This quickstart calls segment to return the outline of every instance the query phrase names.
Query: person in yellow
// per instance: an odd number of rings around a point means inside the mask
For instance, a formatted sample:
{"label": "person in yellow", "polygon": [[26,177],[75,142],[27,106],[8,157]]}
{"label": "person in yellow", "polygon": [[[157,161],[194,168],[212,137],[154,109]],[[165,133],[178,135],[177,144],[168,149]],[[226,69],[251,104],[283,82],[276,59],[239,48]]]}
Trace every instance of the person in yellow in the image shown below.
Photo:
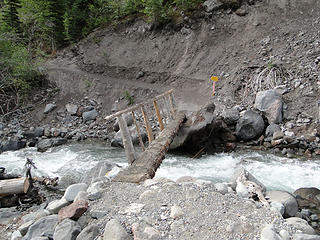
{"label": "person in yellow", "polygon": [[213,88],[212,96],[216,95],[215,94],[215,83],[219,80],[217,76],[212,76],[211,79],[213,82],[212,88]]}

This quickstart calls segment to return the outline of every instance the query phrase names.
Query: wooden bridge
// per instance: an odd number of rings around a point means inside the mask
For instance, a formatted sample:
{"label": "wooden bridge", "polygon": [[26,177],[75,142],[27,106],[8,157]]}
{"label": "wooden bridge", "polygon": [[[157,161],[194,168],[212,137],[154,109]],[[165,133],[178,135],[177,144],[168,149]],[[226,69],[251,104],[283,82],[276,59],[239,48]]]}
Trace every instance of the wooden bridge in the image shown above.
{"label": "wooden bridge", "polygon": [[[177,112],[174,99],[173,90],[170,90],[144,103],[137,104],[134,106],[118,112],[105,118],[105,120],[109,121],[116,118],[118,122],[129,166],[118,174],[113,180],[116,182],[127,182],[138,183],[150,178],[153,178],[157,169],[161,164],[170,145],[174,138],[177,134],[182,123],[185,119],[185,114],[181,112]],[[133,121],[135,125],[142,152],[139,157],[137,155],[135,151],[124,115],[124,114],[131,113]],[[141,136],[141,130],[139,122],[137,118],[140,114],[136,112],[141,112],[148,138],[148,146],[146,149]],[[150,121],[155,114],[156,118],[156,126],[158,126],[160,132],[153,131]]]}

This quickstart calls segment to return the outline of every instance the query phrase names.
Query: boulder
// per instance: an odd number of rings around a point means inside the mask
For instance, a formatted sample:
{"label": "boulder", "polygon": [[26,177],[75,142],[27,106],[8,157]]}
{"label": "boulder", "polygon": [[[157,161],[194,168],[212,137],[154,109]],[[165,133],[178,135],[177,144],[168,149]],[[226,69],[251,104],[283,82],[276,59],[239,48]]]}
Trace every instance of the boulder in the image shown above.
{"label": "boulder", "polygon": [[211,125],[214,118],[214,114],[215,106],[212,100],[205,105],[198,111],[193,113],[187,117],[187,121],[181,126],[177,135],[174,139],[170,146],[170,150],[176,149],[180,147],[185,147],[190,149],[190,146],[196,146],[201,145],[201,139],[205,139],[202,141],[206,141],[206,140],[210,134],[211,129]]}
{"label": "boulder", "polygon": [[[124,119],[127,124],[128,127],[132,125],[133,124],[133,120],[132,115],[131,113],[128,113],[123,115]],[[114,131],[117,132],[120,130],[118,121],[117,119],[113,126]]]}
{"label": "boulder", "polygon": [[35,137],[42,137],[44,134],[44,128],[42,127],[36,127],[34,133]]}
{"label": "boulder", "polygon": [[80,225],[76,222],[70,219],[65,219],[65,220],[58,224],[55,229],[54,232],[53,239],[56,240],[76,240],[77,237],[81,231],[81,229]]}
{"label": "boulder", "polygon": [[84,228],[77,237],[76,240],[95,240],[96,238],[99,234],[99,227],[97,225],[93,224]]}
{"label": "boulder", "polygon": [[284,217],[291,217],[295,216],[298,211],[298,205],[297,201],[293,195],[288,192],[282,191],[267,191],[266,194],[266,198],[269,199],[270,202],[278,202],[282,204],[285,208]]}
{"label": "boulder", "polygon": [[254,107],[259,110],[265,113],[266,116],[268,120],[269,124],[274,123],[278,123],[282,122],[282,114],[283,102],[281,96],[277,94],[278,93],[274,90],[269,90],[265,91],[261,91],[256,94],[256,97]]}
{"label": "boulder", "polygon": [[224,194],[228,193],[228,185],[225,183],[218,183],[214,184],[214,185],[218,192],[219,192],[224,195]]}
{"label": "boulder", "polygon": [[65,105],[67,112],[71,115],[76,115],[78,110],[78,106],[74,104],[66,104],[66,107]]}
{"label": "boulder", "polygon": [[47,114],[52,111],[56,108],[56,105],[54,104],[50,104],[52,103],[46,105],[44,110],[44,114]]}
{"label": "boulder", "polygon": [[52,214],[57,214],[61,208],[62,208],[69,205],[71,203],[68,201],[63,197],[61,199],[57,200],[55,200],[49,203],[46,209]]}
{"label": "boulder", "polygon": [[281,131],[281,130],[280,126],[274,123],[272,123],[266,128],[265,135],[267,137],[272,137],[275,132]]}
{"label": "boulder", "polygon": [[37,238],[38,237],[47,236],[51,236],[51,239],[53,236],[55,227],[58,225],[58,215],[52,215],[48,216],[41,218],[34,223],[30,226],[27,233],[22,239],[23,240],[33,240]]}
{"label": "boulder", "polygon": [[14,151],[24,148],[26,145],[26,141],[24,140],[10,140],[5,142],[4,142],[0,144],[0,154],[1,152],[10,151]]}
{"label": "boulder", "polygon": [[296,190],[293,194],[295,195],[298,202],[299,207],[302,208],[309,207],[315,204],[316,206],[320,207],[320,190],[317,188],[312,187],[310,188],[300,188]]}
{"label": "boulder", "polygon": [[54,139],[43,139],[38,142],[37,147],[37,151],[42,152],[44,152],[50,148],[53,147],[65,144],[67,141],[67,139],[61,138],[56,138]]}
{"label": "boulder", "polygon": [[75,198],[80,191],[86,191],[88,187],[88,185],[84,183],[76,183],[78,184],[73,184],[69,186],[66,190],[64,194],[64,198],[68,201],[70,202],[74,201]]}
{"label": "boulder", "polygon": [[87,211],[88,207],[88,202],[83,200],[78,200],[70,205],[65,207],[59,210],[58,217],[59,222],[61,222],[65,219],[68,218],[73,220],[77,220],[78,219]]}
{"label": "boulder", "polygon": [[241,178],[254,183],[261,187],[262,191],[264,192],[266,191],[266,187],[258,180],[249,172],[245,169],[241,167],[236,169],[231,179],[231,186],[235,191],[237,184],[238,180]]}
{"label": "boulder", "polygon": [[236,8],[240,6],[241,2],[240,0],[208,0],[203,3],[204,8],[205,7],[206,12],[210,12],[223,8]]}
{"label": "boulder", "polygon": [[[114,138],[111,141],[111,146],[116,147],[123,147],[122,135],[121,134],[120,130],[115,134]],[[130,136],[131,134],[132,143],[135,145],[139,144],[139,140],[137,131],[136,130],[136,126],[133,126],[129,128]],[[140,130],[141,136],[143,141],[146,141],[147,137],[147,134],[144,128],[141,128]]]}
{"label": "boulder", "polygon": [[82,113],[83,122],[86,123],[88,121],[96,120],[97,115],[98,117],[98,113],[94,108],[93,110],[87,111]]}
{"label": "boulder", "polygon": [[291,217],[286,219],[287,224],[291,225],[298,230],[299,230],[304,234],[309,234],[313,235],[316,234],[314,229],[310,226],[306,220],[296,217]]}
{"label": "boulder", "polygon": [[239,119],[240,118],[240,114],[238,110],[234,108],[230,109],[226,109],[222,111],[221,116],[224,122],[228,125],[235,125]]}
{"label": "boulder", "polygon": [[239,120],[237,123],[236,128],[236,134],[239,139],[247,141],[255,138],[261,136],[264,130],[264,122],[262,117],[257,113],[251,110],[247,110]]}
{"label": "boulder", "polygon": [[133,223],[132,226],[132,231],[135,240],[156,240],[161,239],[161,237],[160,232],[148,224],[143,222],[139,223]]}
{"label": "boulder", "polygon": [[118,220],[114,219],[112,219],[106,224],[103,236],[103,240],[132,240],[132,237],[127,233]]}

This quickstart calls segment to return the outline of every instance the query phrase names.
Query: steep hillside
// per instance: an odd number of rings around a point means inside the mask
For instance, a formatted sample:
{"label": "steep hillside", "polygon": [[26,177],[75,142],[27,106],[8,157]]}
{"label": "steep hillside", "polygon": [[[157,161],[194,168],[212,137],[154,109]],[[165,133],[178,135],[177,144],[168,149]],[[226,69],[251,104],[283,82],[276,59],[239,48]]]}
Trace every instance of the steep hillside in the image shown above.
{"label": "steep hillside", "polygon": [[196,13],[194,18],[185,17],[182,28],[178,30],[168,27],[161,30],[150,30],[150,24],[139,21],[131,25],[120,26],[96,31],[87,38],[75,45],[58,53],[57,57],[48,62],[47,68],[50,79],[57,83],[61,91],[56,100],[59,105],[85,96],[93,98],[102,103],[105,115],[115,107],[115,103],[118,99],[118,109],[125,106],[124,92],[127,91],[134,96],[136,102],[140,101],[171,88],[175,89],[180,108],[191,110],[206,102],[211,96],[210,75],[217,75],[220,79],[215,99],[218,106],[249,105],[253,103],[256,91],[277,86],[284,92],[285,110],[284,115],[285,119],[296,119],[300,117],[308,117],[317,118],[320,80],[319,73],[320,51],[320,2],[316,0],[270,0],[268,1],[250,1],[255,3],[251,5],[245,4],[235,12],[230,9]]}

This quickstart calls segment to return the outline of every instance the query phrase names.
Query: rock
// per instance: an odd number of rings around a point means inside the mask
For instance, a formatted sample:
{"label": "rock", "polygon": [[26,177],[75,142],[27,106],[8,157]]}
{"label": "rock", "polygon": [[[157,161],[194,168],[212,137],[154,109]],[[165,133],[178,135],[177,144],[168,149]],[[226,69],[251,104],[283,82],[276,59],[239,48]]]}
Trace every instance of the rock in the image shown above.
{"label": "rock", "polygon": [[317,188],[312,187],[310,188],[300,188],[296,190],[293,194],[296,196],[298,203],[299,207],[302,208],[306,207],[310,207],[311,204],[315,204],[316,206],[320,207],[320,199],[317,198],[318,195],[320,195],[320,190]]}
{"label": "rock", "polygon": [[251,110],[247,110],[244,114],[238,121],[236,127],[236,134],[239,139],[247,141],[255,138],[259,136],[263,133],[264,127],[264,122],[262,117],[257,113]]}
{"label": "rock", "polygon": [[239,119],[240,118],[240,114],[238,110],[233,108],[234,109],[226,109],[222,111],[221,116],[224,122],[228,125],[235,125]]}
{"label": "rock", "polygon": [[259,240],[282,240],[282,239],[279,234],[278,234],[274,228],[275,227],[271,224],[268,225],[262,229],[261,235],[261,239]]}
{"label": "rock", "polygon": [[21,240],[22,236],[22,235],[19,230],[17,230],[13,232],[11,236],[11,239],[9,240]]}
{"label": "rock", "polygon": [[170,216],[171,218],[176,219],[184,215],[184,213],[181,207],[175,205],[171,207],[171,211]]}
{"label": "rock", "polygon": [[159,231],[155,229],[151,226],[145,223],[134,223],[132,226],[132,230],[134,237],[135,240],[156,240],[160,239],[161,236]]}
{"label": "rock", "polygon": [[20,215],[19,211],[18,211],[14,208],[1,208],[0,215],[0,224],[2,225],[6,225],[10,223],[14,218]]}
{"label": "rock", "polygon": [[314,235],[304,234],[298,233],[300,234],[294,234],[292,239],[295,240],[320,240],[320,235]]}
{"label": "rock", "polygon": [[53,237],[54,240],[76,240],[77,237],[81,231],[81,229],[80,225],[76,222],[70,219],[65,219],[65,220],[58,224],[55,229]]}
{"label": "rock", "polygon": [[77,237],[76,240],[95,240],[96,238],[99,234],[99,227],[97,225],[93,224],[84,228]]}
{"label": "rock", "polygon": [[43,139],[38,142],[37,147],[37,151],[41,152],[45,152],[47,150],[52,147],[59,146],[64,144],[68,141],[66,139],[62,138],[58,138],[54,139]]}
{"label": "rock", "polygon": [[55,200],[49,203],[46,209],[52,214],[57,214],[61,208],[62,208],[69,205],[71,203],[68,201],[63,197],[61,199],[57,200]]}
{"label": "rock", "polygon": [[22,236],[26,235],[26,232],[27,234],[29,227],[36,221],[32,220],[27,222],[26,222],[19,227],[18,229]]}
{"label": "rock", "polygon": [[47,104],[44,110],[44,114],[47,114],[52,111],[56,108],[56,105],[54,104]]}
{"label": "rock", "polygon": [[265,133],[266,137],[272,137],[275,132],[281,131],[281,130],[279,126],[280,125],[274,124],[276,123],[272,123],[266,128],[266,132]]}
{"label": "rock", "polygon": [[78,201],[79,200],[88,201],[88,193],[85,191],[82,191],[78,192],[78,193],[76,197],[75,196],[74,202]]}
{"label": "rock", "polygon": [[240,178],[244,178],[251,182],[253,182],[261,187],[262,191],[264,192],[266,191],[266,187],[258,180],[249,172],[245,169],[242,167],[240,167],[236,169],[231,179],[231,186],[235,191],[237,184],[237,180]]}
{"label": "rock", "polygon": [[285,208],[283,204],[279,202],[274,201],[274,202],[271,203],[270,206],[277,211],[282,215],[284,214],[285,210]]}
{"label": "rock", "polygon": [[286,219],[287,224],[291,225],[298,230],[305,234],[312,234],[310,235],[316,234],[314,229],[310,226],[309,226],[307,221],[303,219],[296,217],[291,217]]}
{"label": "rock", "polygon": [[62,222],[64,219],[69,218],[73,220],[76,220],[82,216],[82,214],[86,212],[88,208],[88,203],[87,201],[79,200],[72,203],[72,204],[61,209],[58,214],[58,218],[59,222]]}
{"label": "rock", "polygon": [[284,137],[284,133],[281,131],[276,131],[278,132],[274,132],[273,135],[273,140],[278,140]]}
{"label": "rock", "polygon": [[77,115],[78,107],[77,105],[73,104],[66,104],[66,107],[65,105],[67,112],[71,115]]}
{"label": "rock", "polygon": [[133,203],[131,204],[123,209],[124,210],[120,211],[123,214],[136,214],[140,213],[144,206],[146,205],[143,204]]}
{"label": "rock", "polygon": [[283,229],[279,232],[280,237],[281,235],[282,240],[290,240],[290,235],[288,231]]}
{"label": "rock", "polygon": [[282,191],[267,191],[266,196],[267,199],[272,202],[280,202],[285,208],[284,217],[293,217],[298,211],[298,204],[294,196],[288,192]]}
{"label": "rock", "polygon": [[218,192],[221,192],[219,193],[224,194],[228,193],[228,185],[225,183],[218,183],[214,184],[214,185]]}
{"label": "rock", "polygon": [[58,215],[51,215],[49,216],[48,216],[41,218],[34,223],[30,226],[28,231],[26,235],[21,239],[24,240],[33,240],[37,238],[38,237],[46,236],[50,236],[53,237],[54,230],[55,228],[58,224]]}
{"label": "rock", "polygon": [[44,134],[44,128],[42,127],[39,127],[35,128],[35,129],[34,133],[35,137],[42,137]]}
{"label": "rock", "polygon": [[[123,143],[122,138],[121,131],[118,131],[115,135],[113,139],[111,141],[111,146],[116,147],[123,147]],[[139,144],[139,140],[137,131],[136,130],[136,126],[131,126],[133,127],[129,127],[129,131],[131,136],[132,143],[135,145]],[[147,134],[144,128],[141,128],[140,131],[141,136],[143,141],[146,141],[147,137]]]}
{"label": "rock", "polygon": [[204,6],[206,11],[209,12],[213,12],[211,11],[217,10],[223,7],[223,3],[218,0],[208,0],[204,2],[203,5]]}
{"label": "rock", "polygon": [[64,194],[64,198],[68,201],[70,202],[74,201],[75,198],[80,191],[86,191],[88,187],[87,184],[83,183],[79,183],[71,185],[66,189],[66,190]]}
{"label": "rock", "polygon": [[86,123],[88,121],[90,121],[95,120],[98,115],[98,113],[94,108],[93,110],[85,112],[82,113],[83,122]]}
{"label": "rock", "polygon": [[176,149],[180,147],[184,147],[189,149],[195,146],[201,145],[204,140],[210,133],[212,122],[214,118],[215,105],[212,100],[205,105],[198,111],[193,113],[188,117],[186,122],[182,124],[177,135],[174,139],[170,146],[170,150]]}
{"label": "rock", "polygon": [[24,140],[8,140],[10,141],[6,141],[1,144],[0,142],[0,154],[1,152],[10,151],[16,151],[18,150],[26,147],[26,141]]}
{"label": "rock", "polygon": [[248,198],[249,196],[249,192],[246,186],[241,182],[237,182],[237,185],[235,189],[237,194],[242,197],[244,198]]}
{"label": "rock", "polygon": [[274,123],[278,123],[282,122],[282,112],[283,104],[281,96],[277,94],[278,93],[274,90],[269,90],[265,91],[261,91],[257,93],[254,106],[257,109],[265,113],[268,120],[269,124]]}
{"label": "rock", "polygon": [[125,230],[119,222],[118,220],[112,219],[106,224],[103,236],[103,240],[132,240],[132,238]]}
{"label": "rock", "polygon": [[[125,122],[126,122],[128,127],[132,125],[133,124],[133,120],[132,115],[131,113],[128,113],[123,115]],[[117,119],[113,126],[114,131],[117,132],[121,129],[119,129],[119,124]]]}

